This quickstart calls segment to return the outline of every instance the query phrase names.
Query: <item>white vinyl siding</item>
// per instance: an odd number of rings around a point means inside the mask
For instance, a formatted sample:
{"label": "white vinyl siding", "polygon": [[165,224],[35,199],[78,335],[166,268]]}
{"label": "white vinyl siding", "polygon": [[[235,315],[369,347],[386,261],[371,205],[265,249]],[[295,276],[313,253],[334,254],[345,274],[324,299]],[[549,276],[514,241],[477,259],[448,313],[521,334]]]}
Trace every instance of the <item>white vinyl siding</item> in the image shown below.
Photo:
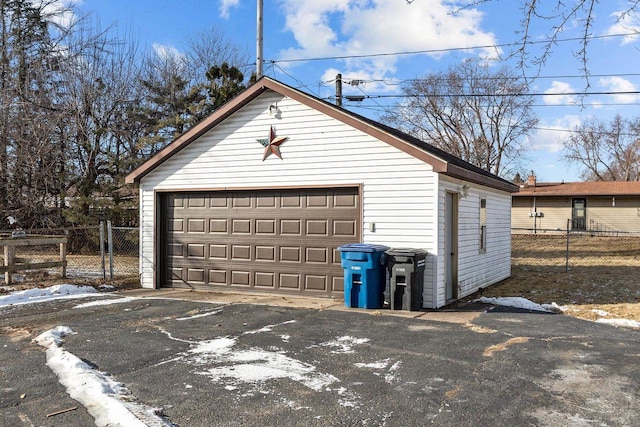
{"label": "white vinyl siding", "polygon": [[[511,197],[510,193],[494,190],[471,183],[467,183],[470,187],[467,197],[458,198],[458,265],[457,272],[458,280],[457,297],[462,298],[471,294],[480,289],[510,277],[511,269],[511,235],[510,231]],[[445,196],[448,191],[458,193],[464,182],[441,180],[439,194],[439,211],[441,216],[439,230],[439,239],[437,283],[445,283],[444,243],[445,239],[444,219],[445,211]],[[486,199],[486,216],[487,248],[485,252],[478,251],[480,235],[478,232],[480,225],[479,207],[481,198]],[[446,301],[444,284],[438,288],[436,308],[444,305]]]}
{"label": "white vinyl siding", "polygon": [[[144,287],[154,287],[154,224],[155,220],[154,191],[202,190],[317,186],[362,185],[363,214],[362,229],[363,241],[397,247],[423,248],[431,252],[436,251],[435,202],[437,180],[431,166],[383,142],[295,101],[272,92],[266,92],[248,104],[151,172],[141,180],[141,246],[143,254],[141,264],[142,283]],[[277,135],[290,138],[280,146],[283,160],[272,155],[262,162],[264,147],[256,140],[268,137],[270,126],[274,126]],[[269,106],[276,103],[280,111],[279,118],[268,114]],[[369,223],[375,223],[375,231],[370,231]]]}

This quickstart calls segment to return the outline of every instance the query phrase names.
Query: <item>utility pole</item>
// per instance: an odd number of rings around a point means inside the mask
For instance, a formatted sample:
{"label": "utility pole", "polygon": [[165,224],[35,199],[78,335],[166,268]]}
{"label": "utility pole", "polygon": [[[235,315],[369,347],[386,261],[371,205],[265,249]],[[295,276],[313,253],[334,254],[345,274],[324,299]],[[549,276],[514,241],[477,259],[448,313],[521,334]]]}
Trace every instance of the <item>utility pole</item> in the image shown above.
{"label": "utility pole", "polygon": [[263,0],[257,0],[257,26],[256,49],[256,79],[262,78],[263,72]]}
{"label": "utility pole", "polygon": [[342,105],[342,76],[341,74],[337,74],[336,79],[336,96],[335,94],[336,102],[336,106],[340,107],[341,109]]}

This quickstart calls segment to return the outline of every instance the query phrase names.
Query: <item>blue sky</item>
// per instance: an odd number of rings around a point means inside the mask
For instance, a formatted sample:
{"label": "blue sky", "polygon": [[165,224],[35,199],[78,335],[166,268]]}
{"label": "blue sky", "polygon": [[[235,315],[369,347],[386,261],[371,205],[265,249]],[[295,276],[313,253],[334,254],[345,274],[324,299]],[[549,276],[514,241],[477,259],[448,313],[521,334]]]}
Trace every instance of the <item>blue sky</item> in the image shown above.
{"label": "blue sky", "polygon": [[[329,98],[335,94],[334,76],[340,72],[346,82],[362,80],[358,86],[345,85],[345,94],[372,96],[360,103],[345,102],[344,107],[377,120],[382,108],[399,100],[391,97],[376,98],[400,93],[399,82],[444,70],[453,63],[470,57],[483,58],[508,54],[509,44],[517,42],[521,28],[520,1],[494,0],[479,7],[455,11],[458,4],[470,3],[466,0],[414,0],[409,4],[404,0],[264,0],[264,74],[323,98]],[[566,131],[591,115],[607,121],[616,114],[631,118],[639,115],[639,96],[635,94],[591,95],[583,99],[568,93],[585,91],[586,81],[582,76],[581,64],[572,54],[581,48],[576,41],[558,42],[553,48],[553,55],[540,70],[530,92],[542,95],[535,97],[535,111],[541,120],[530,140],[531,152],[525,162],[525,170],[534,170],[540,181],[579,181],[579,168],[562,162],[559,138],[567,137]],[[199,31],[216,28],[255,57],[256,17],[256,0],[61,0],[74,3],[79,13],[89,13],[98,18],[102,26],[116,25],[120,32],[129,32],[144,47],[184,49],[187,37]],[[597,5],[589,48],[590,92],[632,92],[640,89],[640,41],[637,37],[603,36],[629,33],[640,27],[640,16],[627,16],[621,24],[617,22],[617,13],[627,9],[629,0],[606,0]],[[548,23],[537,23],[530,29],[534,41],[547,40],[550,29]],[[582,24],[570,21],[561,39],[581,37]],[[285,60],[338,57],[350,58],[292,62]],[[528,60],[530,77],[537,74],[536,67]],[[404,55],[386,55],[400,52],[424,52]],[[497,49],[473,47],[502,45]],[[565,95],[543,95],[549,93],[561,93]]]}

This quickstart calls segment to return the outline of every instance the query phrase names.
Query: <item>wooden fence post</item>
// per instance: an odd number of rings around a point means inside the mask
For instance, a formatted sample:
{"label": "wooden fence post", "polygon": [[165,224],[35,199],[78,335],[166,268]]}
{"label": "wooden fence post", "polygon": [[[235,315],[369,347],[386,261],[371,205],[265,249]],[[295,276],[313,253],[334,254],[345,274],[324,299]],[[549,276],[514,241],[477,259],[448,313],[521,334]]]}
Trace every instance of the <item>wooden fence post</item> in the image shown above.
{"label": "wooden fence post", "polygon": [[62,278],[66,280],[66,272],[67,266],[66,261],[67,243],[65,238],[65,241],[60,243],[60,261],[64,263],[63,264],[61,268]]}
{"label": "wooden fence post", "polygon": [[[7,245],[8,246],[4,246],[4,266],[8,267],[15,263],[15,248]],[[5,283],[10,286],[12,279],[12,273],[9,271],[5,271]]]}

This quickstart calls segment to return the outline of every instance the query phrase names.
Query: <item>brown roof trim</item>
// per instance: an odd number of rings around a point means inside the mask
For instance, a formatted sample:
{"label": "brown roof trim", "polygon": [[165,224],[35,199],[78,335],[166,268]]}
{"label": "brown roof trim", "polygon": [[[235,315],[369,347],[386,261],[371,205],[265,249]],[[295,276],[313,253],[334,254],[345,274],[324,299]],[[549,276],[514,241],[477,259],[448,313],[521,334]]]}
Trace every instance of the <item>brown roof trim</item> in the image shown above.
{"label": "brown roof trim", "polygon": [[572,196],[576,197],[587,196],[636,196],[640,195],[640,182],[634,181],[599,181],[597,182],[578,182],[556,183],[538,183],[534,186],[523,186],[520,190],[514,197],[530,197],[535,196],[540,197],[544,196],[549,197],[568,197]]}
{"label": "brown roof trim", "polygon": [[518,191],[518,187],[504,180],[493,180],[489,183],[486,176],[453,164],[448,164],[447,172],[444,172],[445,175],[482,185],[512,193],[516,193]]}
{"label": "brown roof trim", "polygon": [[150,172],[170,157],[226,118],[264,92],[268,89],[290,98],[359,130],[396,148],[432,166],[435,172],[442,173],[452,177],[470,181],[482,185],[513,193],[518,191],[518,187],[500,178],[479,169],[433,147],[433,152],[440,152],[441,156],[427,151],[427,144],[419,140],[420,146],[406,139],[413,139],[398,132],[392,132],[385,126],[335,106],[289,86],[263,76],[260,80],[181,136],[129,174],[126,178],[126,183],[139,183],[140,179]]}

